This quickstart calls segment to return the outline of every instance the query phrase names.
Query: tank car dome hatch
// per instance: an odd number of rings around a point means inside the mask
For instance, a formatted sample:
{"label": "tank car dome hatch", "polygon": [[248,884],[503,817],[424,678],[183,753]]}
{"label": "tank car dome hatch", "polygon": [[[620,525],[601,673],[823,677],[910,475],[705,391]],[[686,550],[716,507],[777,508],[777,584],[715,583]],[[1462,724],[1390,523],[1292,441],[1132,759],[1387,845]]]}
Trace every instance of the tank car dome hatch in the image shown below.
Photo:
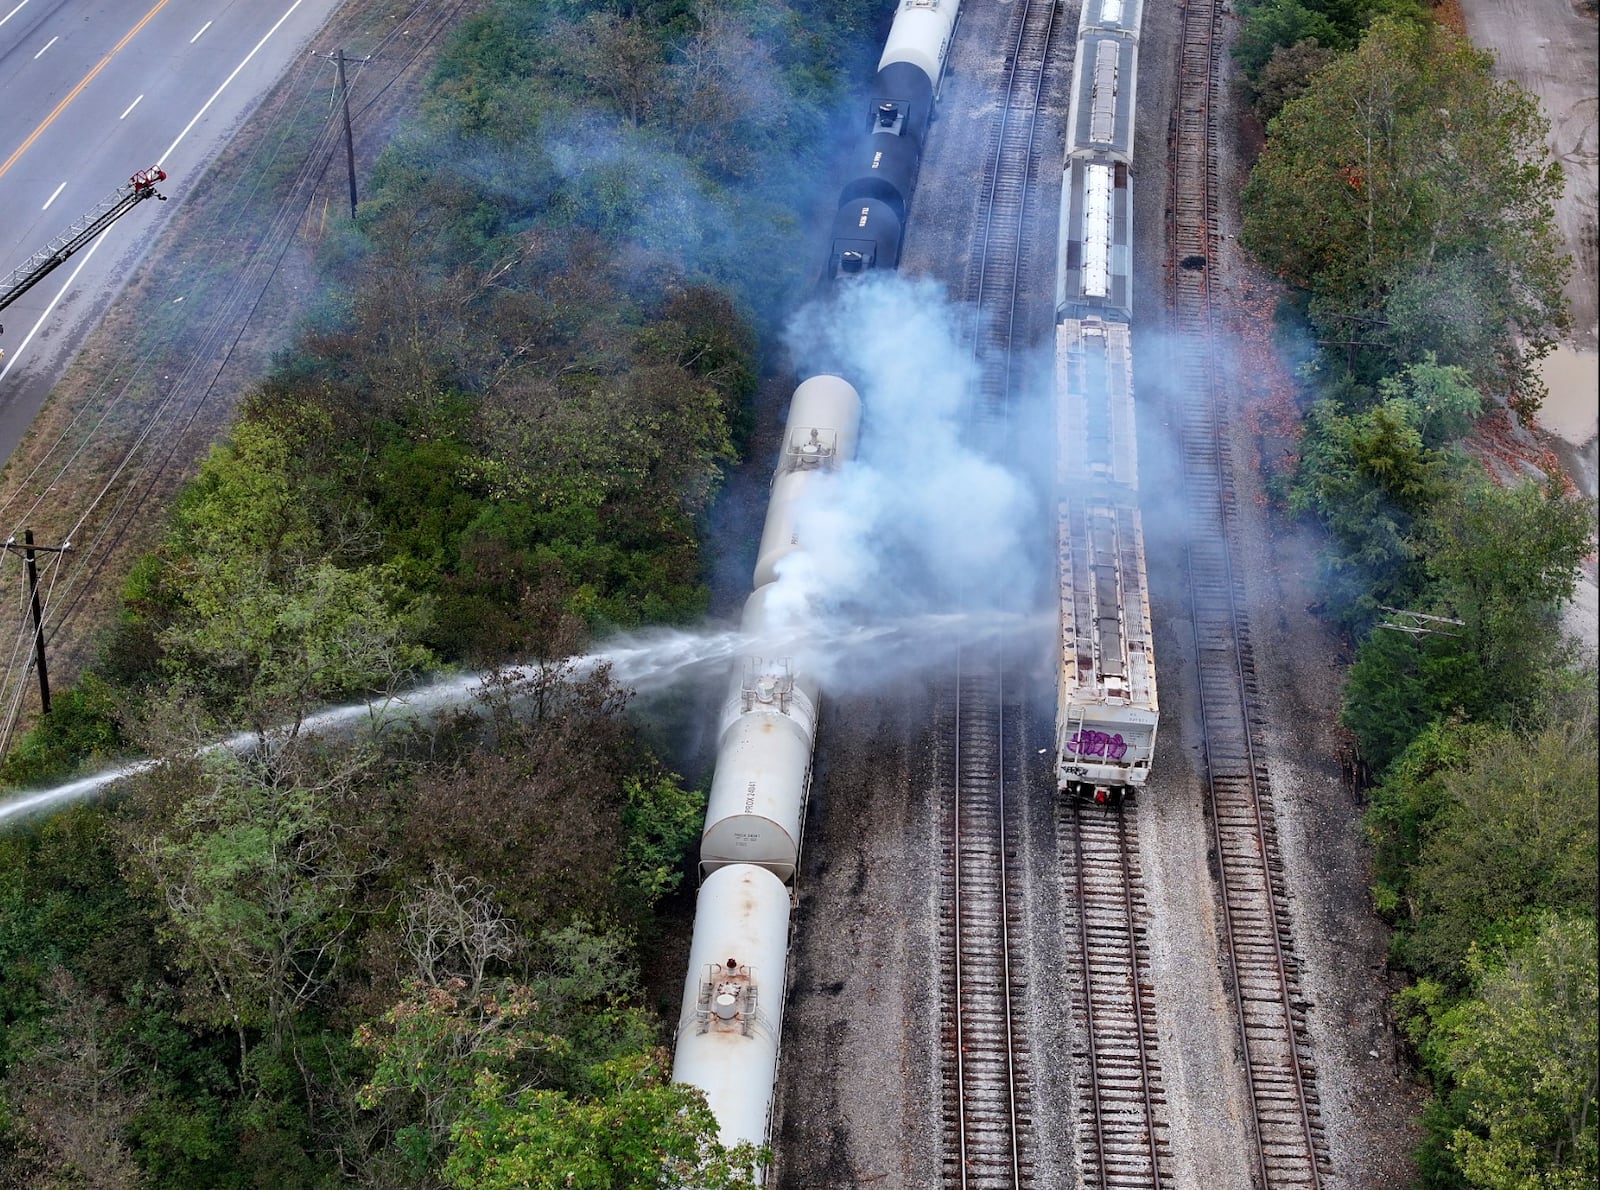
{"label": "tank car dome hatch", "polygon": [[[764,584],[747,598],[741,619],[741,633],[751,642],[760,642],[771,652],[793,652],[797,628],[796,616],[810,613],[797,608],[785,592],[780,595],[775,584]],[[780,663],[792,679],[794,706],[789,713],[814,719],[820,692],[814,676],[801,669],[793,669],[791,657],[783,657]]]}
{"label": "tank car dome hatch", "polygon": [[799,428],[817,427],[834,435],[839,459],[848,460],[854,458],[861,414],[861,399],[856,389],[846,380],[836,375],[826,373],[809,377],[798,386],[793,396],[787,421],[791,440]]}
{"label": "tank car dome hatch", "polygon": [[883,104],[892,104],[899,112],[898,135],[920,146],[923,142],[932,113],[934,84],[920,66],[904,62],[896,62],[880,66],[874,90],[878,103],[875,109],[881,112]]}
{"label": "tank car dome hatch", "polygon": [[791,455],[796,457],[796,465],[798,469],[813,470],[827,466],[834,459],[836,452],[835,438],[831,437],[825,441],[820,430],[814,427],[808,430],[804,439],[791,444],[790,451]]}
{"label": "tank car dome hatch", "polygon": [[785,675],[781,675],[763,670],[756,673],[744,683],[744,689],[749,692],[751,706],[758,705],[783,709],[792,691],[792,679]]}

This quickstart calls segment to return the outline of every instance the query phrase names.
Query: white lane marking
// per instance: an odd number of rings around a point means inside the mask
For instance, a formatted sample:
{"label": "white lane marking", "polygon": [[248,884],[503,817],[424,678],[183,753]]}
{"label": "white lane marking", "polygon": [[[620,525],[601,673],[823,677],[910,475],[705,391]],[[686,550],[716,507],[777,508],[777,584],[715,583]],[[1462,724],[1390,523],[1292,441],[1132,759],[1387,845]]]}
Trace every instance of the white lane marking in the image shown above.
{"label": "white lane marking", "polygon": [[293,0],[295,1],[216,90],[156,162],[156,166],[161,166],[227,87],[238,75],[256,54],[301,5],[305,0]]}
{"label": "white lane marking", "polygon": [[67,182],[63,181],[55,190],[50,197],[41,208],[42,211],[47,210],[62,192]]}
{"label": "white lane marking", "polygon": [[118,119],[125,119],[143,99],[142,92],[124,111]]}
{"label": "white lane marking", "polygon": [[21,0],[18,4],[0,20],[0,26],[2,26],[12,18],[21,8],[25,6],[28,0]]}
{"label": "white lane marking", "polygon": [[3,367],[0,367],[0,383],[4,380],[32,340],[74,283],[78,276],[100,246],[113,229],[114,225],[109,227],[98,237],[84,254],[81,262],[66,281],[35,324],[15,350],[7,355]]}
{"label": "white lane marking", "polygon": [[208,30],[214,21],[208,20],[190,40],[189,44],[194,44],[206,30]]}
{"label": "white lane marking", "polygon": [[50,48],[59,40],[59,36],[53,36],[34,56],[35,62]]}

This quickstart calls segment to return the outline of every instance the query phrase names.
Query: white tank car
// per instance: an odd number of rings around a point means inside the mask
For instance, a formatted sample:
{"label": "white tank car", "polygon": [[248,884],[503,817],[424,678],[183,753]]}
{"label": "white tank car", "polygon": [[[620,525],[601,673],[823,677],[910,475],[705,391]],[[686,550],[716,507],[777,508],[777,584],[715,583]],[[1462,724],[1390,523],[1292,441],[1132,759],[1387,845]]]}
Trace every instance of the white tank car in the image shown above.
{"label": "white tank car", "polygon": [[712,873],[700,888],[676,1045],[673,1081],[701,1087],[719,1123],[722,1144],[765,1144],[774,1090],[784,996],[790,901],[788,887],[769,871],[750,865],[734,865]]}
{"label": "white tank car", "polygon": [[753,592],[745,606],[741,632],[757,644],[755,652],[739,657],[720,725],[718,750],[702,839],[700,868],[702,875],[736,863],[751,863],[765,868],[787,883],[794,878],[800,848],[803,812],[809,783],[819,695],[815,681],[792,666],[789,624],[771,602],[775,587],[771,583]]}
{"label": "white tank car", "polygon": [[753,587],[759,588],[776,580],[778,563],[802,549],[796,513],[810,487],[854,457],[860,420],[861,400],[855,388],[837,375],[818,375],[801,382],[792,399],[783,452],[772,484],[769,506],[754,573]]}
{"label": "white tank car", "polygon": [[908,63],[921,69],[935,90],[938,86],[959,12],[960,0],[900,0],[879,66],[880,71],[898,63]]}

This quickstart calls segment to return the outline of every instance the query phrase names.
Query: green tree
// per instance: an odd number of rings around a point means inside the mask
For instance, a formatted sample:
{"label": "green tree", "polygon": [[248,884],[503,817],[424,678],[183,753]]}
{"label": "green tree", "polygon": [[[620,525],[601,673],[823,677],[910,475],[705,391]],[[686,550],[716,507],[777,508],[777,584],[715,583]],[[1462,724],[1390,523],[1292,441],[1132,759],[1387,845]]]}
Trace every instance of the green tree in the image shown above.
{"label": "green tree", "polygon": [[1374,842],[1375,896],[1380,913],[1411,920],[1417,912],[1410,875],[1435,820],[1451,803],[1451,791],[1459,768],[1470,762],[1473,746],[1498,733],[1491,726],[1435,719],[1415,734],[1402,753],[1382,769],[1382,779],[1372,790],[1364,823]]}
{"label": "green tree", "polygon": [[1589,551],[1593,525],[1592,505],[1566,497],[1554,481],[1547,485],[1524,483],[1507,489],[1482,480],[1432,509],[1426,532],[1426,568],[1442,606],[1464,621],[1460,644],[1473,660],[1481,690],[1478,701],[1508,708],[1527,707],[1542,691],[1544,675],[1553,669],[1561,647],[1559,606],[1574,593],[1580,559]]}
{"label": "green tree", "polygon": [[1448,487],[1449,457],[1426,445],[1421,428],[1423,413],[1413,401],[1393,393],[1388,400],[1359,413],[1346,413],[1330,400],[1318,401],[1307,417],[1301,460],[1288,503],[1293,514],[1314,513],[1332,533],[1334,547],[1323,555],[1330,599],[1339,617],[1357,623],[1380,604],[1408,598],[1416,586],[1417,522]]}
{"label": "green tree", "polygon": [[336,974],[356,924],[360,885],[386,862],[359,830],[355,778],[372,758],[306,756],[308,748],[291,746],[245,759],[217,750],[196,761],[172,755],[162,767],[137,780],[135,796],[144,821],[132,831],[130,874],[153,894],[162,912],[158,933],[174,947],[178,963],[193,977],[188,1011],[196,1021],[234,1031],[244,1079],[252,1038],[265,1034],[274,1056],[288,1053],[296,1034],[299,1013],[323,993]]}
{"label": "green tree", "polygon": [[1260,79],[1267,65],[1282,48],[1308,42],[1338,50],[1347,49],[1350,42],[1323,13],[1297,0],[1265,0],[1247,7],[1243,25],[1232,53],[1247,79],[1254,82]]}
{"label": "green tree", "polygon": [[1316,37],[1276,46],[1256,77],[1253,89],[1257,114],[1264,122],[1268,122],[1279,113],[1284,105],[1304,93],[1314,75],[1337,57],[1335,49],[1321,44]]}
{"label": "green tree", "polygon": [[[1544,149],[1547,125],[1534,99],[1513,84],[1493,81],[1489,58],[1437,23],[1416,24],[1384,18],[1373,22],[1357,48],[1316,74],[1303,95],[1284,107],[1269,127],[1269,139],[1245,189],[1243,241],[1289,283],[1313,291],[1312,315],[1323,341],[1348,348],[1353,359],[1368,347],[1385,353],[1404,347],[1403,363],[1430,347],[1443,363],[1467,366],[1475,384],[1504,395],[1538,393],[1533,364],[1548,351],[1568,319],[1561,290],[1568,266],[1553,220],[1553,203],[1562,190],[1562,173]],[[1470,277],[1491,283],[1471,289],[1473,336],[1493,344],[1489,356],[1461,350],[1462,337],[1447,326],[1458,307],[1436,307],[1451,291],[1432,279]]]}
{"label": "green tree", "polygon": [[446,1182],[459,1190],[611,1190],[620,1186],[682,1190],[753,1190],[762,1153],[745,1144],[728,1150],[716,1140],[717,1126],[700,1089],[670,1082],[666,1053],[653,1051],[607,1063],[594,1074],[595,1094],[580,1096],[531,1089],[511,1095],[504,1080],[488,1072],[480,1075],[474,1087],[471,1110],[453,1129],[454,1148],[444,1166]]}
{"label": "green tree", "polygon": [[[519,967],[519,975],[492,974],[473,987],[470,975],[451,975],[451,961],[469,970],[471,943],[437,950],[416,946],[418,914],[412,909],[407,945],[416,958],[429,953],[425,978],[408,980],[397,1002],[378,1019],[357,1030],[356,1046],[373,1060],[372,1075],[357,1097],[364,1110],[387,1113],[395,1139],[417,1170],[431,1169],[453,1152],[460,1130],[487,1110],[513,1103],[524,1094],[548,1094],[553,1102],[586,1102],[607,1092],[610,1064],[632,1061],[652,1045],[655,1029],[635,1003],[639,984],[624,937],[580,923],[544,931],[535,942],[516,942],[515,954],[493,957],[495,968]],[[467,924],[469,935],[494,917],[480,905],[464,904],[465,916],[432,908],[425,914],[432,922]],[[486,1078],[498,1089],[493,1104],[480,1095]],[[461,903],[459,885],[445,900]]]}
{"label": "green tree", "polygon": [[[87,1186],[102,1190],[130,1190],[144,1184],[127,1142],[131,1123],[147,1093],[134,1078],[137,1056],[118,1038],[105,1000],[84,988],[63,968],[57,967],[49,977],[53,1014],[32,1039],[28,1057],[10,1069],[2,1087],[37,1146],[47,1169],[36,1171],[26,1184],[40,1186]],[[4,1157],[0,1155],[0,1176],[6,1173]]]}
{"label": "green tree", "polygon": [[162,624],[158,634],[168,674],[206,699],[215,712],[262,732],[283,722],[293,726],[317,705],[345,695],[391,692],[430,660],[426,650],[413,643],[424,622],[425,607],[404,601],[393,568],[357,562],[380,544],[364,523],[341,515],[350,502],[327,498],[328,476],[305,472],[290,436],[272,424],[246,420],[237,426],[229,443],[214,448],[177,508],[171,535],[160,553],[166,566],[133,601]]}
{"label": "green tree", "polygon": [[1464,1185],[1492,1190],[1576,1190],[1594,1186],[1600,1175],[1600,1112],[1595,1101],[1600,1083],[1600,1051],[1596,921],[1590,914],[1548,918],[1532,936],[1499,955],[1484,952],[1473,955],[1474,994],[1439,1021],[1432,1043],[1455,1080],[1455,1126],[1445,1141]]}
{"label": "green tree", "polygon": [[1464,368],[1439,364],[1433,351],[1424,351],[1420,359],[1405,366],[1399,375],[1385,377],[1379,382],[1378,393],[1385,402],[1406,401],[1414,412],[1411,420],[1419,428],[1426,446],[1436,448],[1460,438],[1468,432],[1482,408],[1481,396],[1471,383],[1471,377]]}
{"label": "green tree", "polygon": [[55,696],[51,714],[42,718],[5,758],[0,770],[0,779],[12,785],[34,785],[67,775],[90,758],[108,758],[123,747],[117,691],[95,673],[85,675],[74,687]]}
{"label": "green tree", "polygon": [[636,890],[646,906],[653,907],[662,897],[677,887],[682,880],[685,857],[701,835],[707,796],[701,791],[684,789],[676,775],[664,774],[652,778],[630,777],[623,782],[623,823],[626,834],[620,878]]}
{"label": "green tree", "polygon": [[1557,722],[1536,731],[1501,730],[1481,736],[1445,781],[1449,801],[1422,830],[1423,839],[1411,877],[1411,916],[1396,944],[1409,966],[1453,987],[1467,979],[1466,957],[1475,943],[1488,943],[1519,920],[1545,909],[1592,911],[1600,892],[1600,811],[1594,792],[1600,785],[1600,766],[1595,747],[1595,724],[1592,713],[1577,721]]}
{"label": "green tree", "polygon": [[1361,642],[1349,672],[1340,719],[1356,735],[1362,755],[1375,772],[1381,772],[1401,755],[1429,728],[1464,710],[1467,702],[1481,689],[1455,641],[1441,632],[1419,636],[1378,626]]}

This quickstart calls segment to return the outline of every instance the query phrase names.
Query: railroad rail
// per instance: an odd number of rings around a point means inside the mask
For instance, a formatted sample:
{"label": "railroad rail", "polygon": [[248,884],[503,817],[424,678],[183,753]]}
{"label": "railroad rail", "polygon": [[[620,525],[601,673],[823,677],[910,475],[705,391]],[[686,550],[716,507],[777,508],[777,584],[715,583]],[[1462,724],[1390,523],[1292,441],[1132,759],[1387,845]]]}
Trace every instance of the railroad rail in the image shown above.
{"label": "railroad rail", "polygon": [[[1008,769],[1006,734],[1011,718],[1004,664],[996,647],[959,649],[955,661],[951,734],[955,741],[947,811],[944,816],[946,900],[942,944],[944,1170],[946,1185],[967,1190],[996,1190],[1033,1186],[1031,1072],[1025,1019],[1021,1010],[1026,990],[1019,961],[1022,893],[1012,864],[1008,820],[1022,811],[1007,798],[1021,783]],[[1036,164],[1033,142],[1055,26],[1056,0],[1018,0],[1000,102],[989,135],[990,158],[966,295],[977,311],[972,345],[979,372],[978,395],[969,413],[973,426],[990,434],[989,447],[1003,451],[1013,373],[1012,352],[1018,333],[1017,305],[1029,258],[1029,196]]]}
{"label": "railroad rail", "polygon": [[986,654],[965,665],[958,658],[952,718],[954,786],[949,814],[949,905],[944,941],[947,955],[944,967],[947,1053],[944,1072],[946,1184],[970,1189],[1030,1186],[1032,1170],[1025,1133],[1031,1122],[1031,1083],[1026,1033],[1017,1012],[1024,990],[1011,959],[1013,945],[1020,941],[1006,820],[1016,811],[1007,804],[1008,782],[1004,739],[1007,722],[1000,666]]}
{"label": "railroad rail", "polygon": [[1110,1190],[1158,1190],[1172,1185],[1164,1112],[1165,1098],[1157,1054],[1158,1036],[1146,925],[1148,914],[1137,859],[1137,842],[1132,819],[1123,807],[1099,806],[1079,797],[1058,804],[1058,835],[1066,841],[1064,858],[1070,875],[1068,907],[1075,922],[1077,956],[1073,1008],[1084,1049],[1076,1053],[1082,1134],[1080,1159],[1084,1186]]}
{"label": "railroad rail", "polygon": [[1171,128],[1170,175],[1173,316],[1177,333],[1177,368],[1188,384],[1181,400],[1182,464],[1188,522],[1186,570],[1198,675],[1205,772],[1231,988],[1242,1048],[1258,1187],[1318,1186],[1330,1165],[1309,1048],[1268,775],[1257,746],[1257,687],[1242,577],[1233,560],[1240,555],[1232,460],[1224,429],[1225,403],[1214,361],[1211,273],[1217,240],[1218,132],[1211,102],[1219,87],[1218,6],[1216,0],[1190,0],[1184,10],[1178,105]]}
{"label": "railroad rail", "polygon": [[977,323],[974,348],[981,367],[977,419],[986,423],[1004,423],[1012,382],[1012,348],[1016,338],[1018,297],[1027,276],[1030,254],[1026,252],[1030,196],[1037,162],[1033,147],[1041,96],[1049,66],[1058,5],[1052,0],[1026,0],[1018,5],[1011,52],[1007,59],[1005,96],[992,121],[989,140],[991,166],[987,174],[974,254],[977,264],[969,279],[966,297],[976,310]]}

